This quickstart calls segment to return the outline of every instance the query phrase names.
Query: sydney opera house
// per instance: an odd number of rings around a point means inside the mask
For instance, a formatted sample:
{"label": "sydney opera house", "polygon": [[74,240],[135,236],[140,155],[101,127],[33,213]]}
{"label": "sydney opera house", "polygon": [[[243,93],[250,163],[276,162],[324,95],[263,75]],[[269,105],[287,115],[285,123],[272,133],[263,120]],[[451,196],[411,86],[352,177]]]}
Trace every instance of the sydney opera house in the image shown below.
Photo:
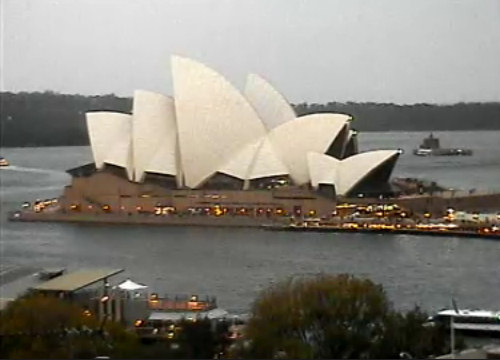
{"label": "sydney opera house", "polygon": [[203,64],[188,58],[173,56],[171,62],[173,81],[173,97],[147,91],[139,90],[134,93],[132,114],[99,111],[87,113],[87,126],[94,162],[68,171],[72,177],[71,185],[66,187],[61,203],[64,210],[86,213],[154,214],[161,215],[171,214],[238,215],[251,217],[300,216],[330,216],[339,197],[375,196],[389,191],[388,180],[399,154],[400,150],[381,150],[358,153],[356,132],[351,126],[351,116],[327,112],[298,117],[284,97],[259,75],[249,74],[243,93],[239,91],[218,73]]}

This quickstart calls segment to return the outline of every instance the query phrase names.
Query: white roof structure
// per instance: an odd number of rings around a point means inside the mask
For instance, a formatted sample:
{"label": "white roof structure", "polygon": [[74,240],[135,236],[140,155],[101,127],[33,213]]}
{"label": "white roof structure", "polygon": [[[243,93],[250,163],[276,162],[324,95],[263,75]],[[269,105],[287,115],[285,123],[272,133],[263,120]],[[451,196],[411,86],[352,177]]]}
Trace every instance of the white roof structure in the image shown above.
{"label": "white roof structure", "polygon": [[251,180],[266,177],[285,175],[289,175],[290,170],[280,158],[275,148],[271,142],[270,137],[266,136],[262,141],[249,170],[248,179]]}
{"label": "white roof structure", "polygon": [[178,186],[199,188],[212,176],[218,172],[243,180],[243,189],[248,188],[251,180],[288,175],[295,185],[330,183],[335,184],[338,194],[345,194],[380,165],[392,157],[398,151],[376,151],[350,156],[343,160],[338,160],[356,152],[354,132],[350,127],[351,116],[343,114],[323,113],[297,117],[285,98],[264,79],[254,73],[248,76],[244,96],[217,72],[198,62],[184,57],[173,56],[172,67],[175,99],[161,94],[143,90],[134,91],[133,115],[106,111],[86,113],[90,141],[96,167],[101,169],[107,164],[123,167],[130,181],[142,182],[148,172],[176,177]]}
{"label": "white roof structure", "polygon": [[249,74],[247,80],[244,92],[245,96],[256,111],[266,126],[269,130],[286,123],[292,121],[297,117],[292,107],[282,94],[277,91],[271,84],[257,74]]}
{"label": "white roof structure", "polygon": [[334,140],[350,118],[350,116],[342,114],[336,114],[322,113],[298,117],[294,121],[286,123],[274,129],[269,133],[269,137],[272,144],[283,162],[289,169],[291,178],[299,185],[305,184],[310,181],[309,171],[307,161],[307,152],[314,152],[325,153],[332,141]]}
{"label": "white roof structure", "polygon": [[135,282],[129,279],[126,279],[126,280],[118,285],[118,288],[122,289],[120,290],[133,291],[140,290],[148,288],[147,287],[147,286]]}
{"label": "white roof structure", "polygon": [[379,150],[361,153],[354,155],[343,160],[339,160],[324,154],[311,152],[307,154],[309,170],[311,175],[311,185],[316,188],[320,184],[334,184],[336,189],[336,193],[340,195],[345,195],[364,179],[374,170],[390,159],[400,154],[400,150]]}
{"label": "white roof structure", "polygon": [[250,180],[267,177],[285,175],[289,174],[289,170],[284,164],[278,156],[273,146],[270,141],[269,137],[265,136],[249,144],[233,156],[219,171],[226,174],[236,177],[243,180]]}
{"label": "white roof structure", "polygon": [[157,93],[141,90],[134,91],[133,108],[133,132],[132,136],[134,169],[134,179],[139,182],[142,181],[145,171],[170,175],[177,175],[176,155],[177,139],[177,128],[176,124],[174,102],[172,98]]}
{"label": "white roof structure", "polygon": [[265,135],[266,131],[262,122],[252,107],[246,100],[240,92],[218,73],[204,65],[191,59],[175,56],[172,59],[172,65],[176,111],[181,161],[185,182],[188,187],[194,188],[198,186],[228,162],[233,155],[243,147],[255,141]]}
{"label": "white roof structure", "polygon": [[86,113],[88,131],[90,140],[91,147],[97,169],[101,169],[107,163],[125,168],[127,172],[129,180],[133,180],[132,146],[131,142],[132,124],[132,119],[131,115],[114,112],[90,112]]}

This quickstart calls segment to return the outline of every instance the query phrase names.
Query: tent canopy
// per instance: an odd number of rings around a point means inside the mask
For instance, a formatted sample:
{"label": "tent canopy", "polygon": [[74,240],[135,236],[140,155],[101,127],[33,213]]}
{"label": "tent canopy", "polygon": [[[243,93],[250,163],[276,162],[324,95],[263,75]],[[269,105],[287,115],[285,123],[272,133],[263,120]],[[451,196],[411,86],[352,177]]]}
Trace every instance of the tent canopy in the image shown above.
{"label": "tent canopy", "polygon": [[132,291],[139,290],[147,288],[147,286],[142,284],[137,283],[129,279],[128,279],[117,286],[123,290],[127,290]]}

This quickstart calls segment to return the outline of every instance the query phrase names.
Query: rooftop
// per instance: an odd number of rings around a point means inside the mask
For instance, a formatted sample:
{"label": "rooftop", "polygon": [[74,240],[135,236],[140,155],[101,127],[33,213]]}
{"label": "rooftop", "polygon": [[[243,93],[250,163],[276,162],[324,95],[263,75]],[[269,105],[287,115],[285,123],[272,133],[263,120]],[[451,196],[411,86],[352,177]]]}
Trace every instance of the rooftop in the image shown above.
{"label": "rooftop", "polygon": [[108,278],[124,271],[123,269],[94,269],[90,270],[80,270],[60,276],[34,287],[35,290],[42,291],[51,291],[74,292],[97,282]]}

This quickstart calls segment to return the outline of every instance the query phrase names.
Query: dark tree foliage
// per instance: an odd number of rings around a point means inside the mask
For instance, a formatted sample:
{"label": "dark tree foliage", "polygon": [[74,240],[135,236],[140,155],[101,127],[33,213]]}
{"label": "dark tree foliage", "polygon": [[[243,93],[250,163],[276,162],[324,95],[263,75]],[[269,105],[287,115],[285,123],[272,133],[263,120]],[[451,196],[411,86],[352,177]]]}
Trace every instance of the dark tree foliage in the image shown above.
{"label": "dark tree foliage", "polygon": [[152,343],[141,343],[135,332],[129,331],[120,324],[110,321],[103,323],[77,305],[51,296],[28,295],[12,302],[4,310],[0,311],[0,358],[61,358],[74,359],[94,358],[98,356],[107,356],[114,358],[181,359],[208,359],[225,350],[228,345],[227,333],[229,324],[225,322],[218,322],[214,327],[209,319],[200,319],[196,321],[183,320],[176,324],[175,336],[171,338],[160,338]]}
{"label": "dark tree foliage", "polygon": [[[51,92],[20,93],[2,92],[0,96],[0,145],[5,147],[24,146],[88,145],[88,139],[85,120],[85,112],[89,111],[104,110],[131,113],[132,99],[118,97],[112,94],[99,96],[70,95]],[[294,106],[298,115],[320,112],[340,112],[354,116],[354,128],[363,131],[382,131],[455,130],[479,130],[500,129],[500,103],[461,103],[450,105],[439,105],[423,104],[405,105],[349,102],[345,103],[330,102],[326,104],[302,103]]]}
{"label": "dark tree foliage", "polygon": [[85,115],[86,111],[96,111],[101,110],[125,112],[131,112],[131,99],[117,97],[113,94],[100,96],[65,95],[51,92],[37,93],[18,93],[2,92],[0,96],[0,128],[1,132],[0,145],[4,147],[23,146],[54,146],[77,145],[87,145],[89,141],[86,128]]}
{"label": "dark tree foliage", "polygon": [[416,358],[426,358],[433,354],[444,354],[448,349],[446,332],[443,328],[424,326],[427,316],[417,308],[407,313],[399,313],[392,308],[382,287],[367,279],[361,279],[348,275],[329,276],[322,275],[315,277],[291,279],[273,286],[262,293],[255,302],[250,320],[245,331],[245,339],[233,349],[232,357],[266,358],[399,358],[401,353],[405,352]]}
{"label": "dark tree foliage", "polygon": [[321,112],[338,112],[352,115],[355,120],[352,127],[362,131],[408,131],[451,130],[500,130],[500,102],[478,103],[460,103],[448,105],[426,104],[400,105],[388,103],[358,103],[350,102],[344,103],[330,102],[326,104],[311,104],[303,103],[295,105],[295,111],[300,115]]}
{"label": "dark tree foliage", "polygon": [[9,303],[7,307],[0,312],[0,358],[57,358],[70,359],[93,358],[97,356],[109,356],[117,358],[136,358],[139,354],[139,343],[136,335],[126,331],[120,324],[112,323],[103,324],[91,314],[86,314],[82,308],[72,303],[51,296],[29,295]]}

